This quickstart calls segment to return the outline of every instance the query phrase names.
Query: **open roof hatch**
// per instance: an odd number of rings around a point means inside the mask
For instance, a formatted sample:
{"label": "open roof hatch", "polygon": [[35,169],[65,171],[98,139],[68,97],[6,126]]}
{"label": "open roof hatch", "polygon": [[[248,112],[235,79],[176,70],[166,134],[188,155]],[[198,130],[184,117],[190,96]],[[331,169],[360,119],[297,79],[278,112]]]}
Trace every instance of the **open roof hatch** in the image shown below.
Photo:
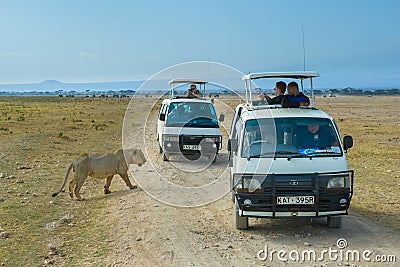
{"label": "open roof hatch", "polygon": [[319,77],[319,73],[314,71],[297,71],[295,72],[273,72],[251,73],[243,76],[241,79],[245,81],[246,87],[246,102],[249,106],[253,108],[253,102],[251,90],[252,80],[268,78],[283,78],[296,79],[300,80],[301,86],[301,92],[304,89],[303,80],[310,79],[311,101],[311,107],[315,108],[315,100],[313,88],[313,84],[312,80],[316,77]]}

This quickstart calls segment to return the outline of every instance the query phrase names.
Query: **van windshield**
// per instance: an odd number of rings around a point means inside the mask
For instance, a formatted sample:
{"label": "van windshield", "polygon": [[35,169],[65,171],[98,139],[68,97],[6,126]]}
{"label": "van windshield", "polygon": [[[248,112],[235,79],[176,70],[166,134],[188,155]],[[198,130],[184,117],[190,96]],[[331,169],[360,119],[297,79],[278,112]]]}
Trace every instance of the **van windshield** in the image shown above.
{"label": "van windshield", "polygon": [[166,121],[166,126],[175,127],[183,127],[210,128],[218,128],[219,126],[216,114],[214,107],[212,103],[196,102],[174,102],[170,104]]}
{"label": "van windshield", "polygon": [[249,158],[266,157],[285,157],[289,158],[298,157],[340,156],[342,155],[342,150],[340,146],[335,125],[331,120],[322,118],[293,117],[295,118],[276,118],[247,120],[243,134],[242,151],[241,156]]}

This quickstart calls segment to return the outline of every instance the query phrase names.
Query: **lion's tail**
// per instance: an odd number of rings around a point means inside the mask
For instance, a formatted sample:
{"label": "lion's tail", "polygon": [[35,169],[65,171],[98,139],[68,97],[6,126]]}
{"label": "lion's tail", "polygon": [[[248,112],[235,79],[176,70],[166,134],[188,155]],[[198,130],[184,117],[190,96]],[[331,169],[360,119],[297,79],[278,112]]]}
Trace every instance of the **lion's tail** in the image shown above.
{"label": "lion's tail", "polygon": [[67,180],[69,173],[71,170],[73,166],[73,162],[72,162],[68,165],[65,176],[61,189],[57,192],[52,194],[52,197],[54,197],[58,195],[63,189],[67,181]]}

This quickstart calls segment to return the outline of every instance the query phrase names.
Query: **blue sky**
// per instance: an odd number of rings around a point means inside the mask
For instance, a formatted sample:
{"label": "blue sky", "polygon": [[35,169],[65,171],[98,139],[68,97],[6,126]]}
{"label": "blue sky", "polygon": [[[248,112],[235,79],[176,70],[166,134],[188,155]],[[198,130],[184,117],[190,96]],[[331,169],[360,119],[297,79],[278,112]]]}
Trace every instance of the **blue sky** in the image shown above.
{"label": "blue sky", "polygon": [[303,69],[302,25],[304,25],[307,70],[317,70],[321,76],[316,82],[316,87],[400,87],[400,15],[400,1],[346,1],[342,0],[332,1],[293,0],[271,1],[220,1],[216,0],[188,1],[171,0],[165,1],[147,1],[43,0],[0,0],[0,83],[27,83],[53,79],[64,82],[86,82],[143,80],[172,65],[189,61],[208,60],[229,65],[245,73],[265,71],[294,71]]}

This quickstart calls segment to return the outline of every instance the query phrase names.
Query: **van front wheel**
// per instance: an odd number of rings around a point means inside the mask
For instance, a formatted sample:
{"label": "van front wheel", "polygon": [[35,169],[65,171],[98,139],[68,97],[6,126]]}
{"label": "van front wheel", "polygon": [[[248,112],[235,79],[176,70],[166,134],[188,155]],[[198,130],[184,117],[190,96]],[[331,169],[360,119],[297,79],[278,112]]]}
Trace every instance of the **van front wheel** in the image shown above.
{"label": "van front wheel", "polygon": [[166,151],[162,151],[162,157],[163,161],[168,161],[168,157],[165,152]]}
{"label": "van front wheel", "polygon": [[244,216],[240,216],[239,213],[239,206],[237,202],[237,200],[235,197],[235,203],[234,216],[234,220],[236,229],[243,230],[241,229],[246,230],[248,227],[248,217]]}
{"label": "van front wheel", "polygon": [[328,216],[327,219],[327,223],[329,228],[340,228],[342,223],[342,217],[340,216]]}
{"label": "van front wheel", "polygon": [[215,163],[216,162],[217,154],[213,154],[208,156],[208,160],[212,162],[210,163]]}

